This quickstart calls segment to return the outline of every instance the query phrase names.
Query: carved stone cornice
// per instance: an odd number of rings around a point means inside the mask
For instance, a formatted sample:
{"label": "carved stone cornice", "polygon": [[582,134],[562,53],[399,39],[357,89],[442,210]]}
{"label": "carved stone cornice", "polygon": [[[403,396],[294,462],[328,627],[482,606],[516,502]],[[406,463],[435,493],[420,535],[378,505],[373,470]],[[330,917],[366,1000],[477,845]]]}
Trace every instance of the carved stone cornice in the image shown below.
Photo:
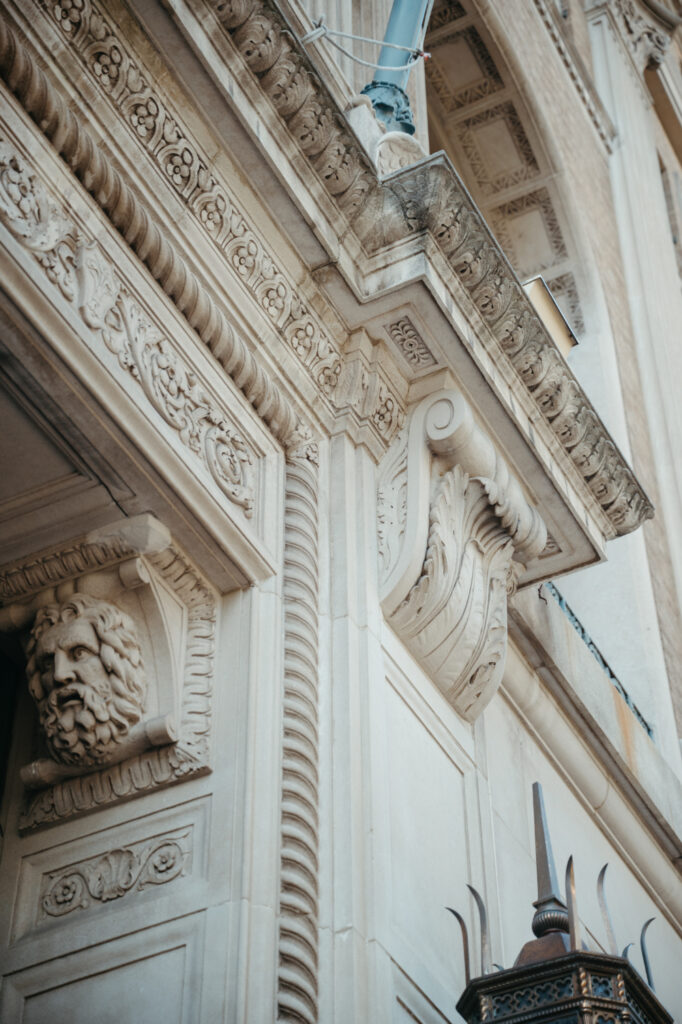
{"label": "carved stone cornice", "polygon": [[[312,308],[308,307],[296,286],[265,241],[248,222],[226,180],[213,173],[210,160],[183,121],[183,113],[154,82],[152,73],[143,65],[94,0],[88,0],[79,8],[76,20],[60,18],[60,8],[42,5],[80,58],[84,70],[128,129],[132,144],[147,153],[156,169],[187,209],[196,224],[224,262],[225,268],[250,294],[331,410],[345,409],[348,400],[339,387],[343,366],[339,344]],[[0,33],[0,65],[5,65],[5,77],[31,116],[37,121],[71,167],[214,354],[285,447],[298,447],[306,438],[306,431],[280,386],[262,366],[160,225],[156,224],[135,190],[116,170],[89,129],[61,99],[7,24]],[[362,418],[378,452],[383,450],[397,427],[384,413],[386,384],[376,384],[376,406],[364,408]],[[390,402],[397,410],[401,401],[391,393]]]}
{"label": "carved stone cornice", "polygon": [[[166,292],[253,405],[277,438],[285,445],[302,443],[306,436],[306,428],[301,426],[298,415],[277,384],[267,375],[243,340],[227,321],[222,312],[180,255],[154,223],[130,186],[118,172],[64,99],[55,89],[4,18],[0,18],[0,75],[76,175],[80,179]],[[212,231],[222,216],[219,197],[213,196],[213,207],[207,199],[198,214]],[[138,112],[140,131],[145,129],[145,119]],[[142,97],[144,101],[153,106],[153,97]]]}
{"label": "carved stone cornice", "polygon": [[305,156],[313,173],[348,220],[367,255],[372,257],[407,238],[427,231],[440,247],[458,281],[463,284],[498,343],[501,357],[508,359],[609,521],[611,536],[629,533],[653,515],[652,505],[554,345],[514,273],[450,162],[440,154],[392,174],[380,184],[360,147],[348,133],[329,94],[272,0],[192,0],[192,7],[213,13],[213,24],[228,37]]}
{"label": "carved stone cornice", "polygon": [[468,721],[477,717],[497,691],[503,675],[507,640],[507,599],[526,563],[541,554],[547,541],[546,526],[488,437],[475,423],[470,409],[459,392],[449,391],[427,397],[411,413],[409,425],[389,450],[381,466],[378,493],[378,527],[380,566],[380,595],[384,616],[452,705]]}
{"label": "carved stone cornice", "polygon": [[[264,100],[276,111],[289,141],[301,153],[318,195],[322,193],[352,230],[346,237],[363,247],[354,254],[360,270],[407,239],[432,239],[449,264],[453,294],[463,285],[490,332],[496,364],[506,363],[529,397],[584,482],[586,499],[604,511],[603,532],[608,536],[630,532],[653,514],[650,503],[547,334],[521,286],[451,165],[440,155],[401,170],[381,181],[275,5],[263,0],[192,0],[192,7],[210,21],[215,35],[223,38],[238,72],[263,89]],[[100,154],[92,138],[5,24],[0,27],[0,74],[153,273],[281,440],[288,444],[300,443],[296,416],[284,396],[229,325],[209,294],[160,232],[125,181]],[[401,412],[401,399],[377,387],[377,407],[364,411],[368,432],[385,446],[399,426],[400,416],[386,417],[383,410],[391,404]],[[331,339],[324,342],[333,365],[313,378],[325,402],[341,376],[341,356]],[[287,341],[306,363],[319,334],[319,325],[294,329]],[[109,62],[129,52],[107,22],[104,31]],[[85,39],[85,12],[91,12],[91,0],[86,0],[67,37]],[[92,79],[103,93],[121,88],[101,66]],[[209,203],[197,217],[209,235],[220,219],[220,202],[213,217]],[[170,144],[188,153],[191,167],[195,158],[187,132]],[[154,106],[151,81],[144,79],[143,98]],[[181,183],[177,188],[189,198],[196,192]],[[266,296],[284,286],[281,274]],[[136,107],[139,134],[144,126]],[[198,167],[196,182],[204,196]],[[219,184],[211,178],[213,193]],[[253,258],[244,252],[247,266]]]}

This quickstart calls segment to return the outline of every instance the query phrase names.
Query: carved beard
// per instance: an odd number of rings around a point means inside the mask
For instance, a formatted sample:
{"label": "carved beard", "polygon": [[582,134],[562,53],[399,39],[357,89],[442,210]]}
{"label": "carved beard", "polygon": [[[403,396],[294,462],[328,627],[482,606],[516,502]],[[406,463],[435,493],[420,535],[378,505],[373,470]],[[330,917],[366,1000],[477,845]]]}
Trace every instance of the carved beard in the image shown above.
{"label": "carved beard", "polygon": [[82,766],[99,764],[110,759],[113,747],[128,730],[128,724],[121,716],[112,716],[111,696],[99,693],[92,687],[75,682],[68,686],[64,686],[53,689],[40,704],[40,716],[48,747],[55,760],[65,764]]}

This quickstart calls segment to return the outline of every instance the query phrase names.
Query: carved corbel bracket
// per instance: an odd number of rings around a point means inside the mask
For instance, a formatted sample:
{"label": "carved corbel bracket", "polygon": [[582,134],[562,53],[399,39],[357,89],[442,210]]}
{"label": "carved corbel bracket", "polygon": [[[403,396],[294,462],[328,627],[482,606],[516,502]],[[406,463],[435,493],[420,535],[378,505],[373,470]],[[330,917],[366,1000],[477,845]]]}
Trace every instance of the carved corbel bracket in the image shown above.
{"label": "carved corbel bracket", "polygon": [[18,632],[26,648],[28,689],[37,711],[33,760],[20,770],[27,797],[20,827],[24,830],[128,797],[208,769],[208,723],[211,667],[214,642],[215,604],[213,595],[172,540],[168,530],[150,515],[143,515],[98,529],[58,550],[42,552],[23,562],[0,570],[0,632]]}
{"label": "carved corbel bracket", "polygon": [[546,544],[547,532],[540,514],[528,502],[519,483],[486,434],[475,423],[471,410],[462,395],[453,390],[427,397],[414,409],[408,425],[385,456],[380,472],[378,506],[381,604],[388,622],[459,713],[470,722],[478,716],[500,685],[505,660],[507,601],[525,561],[540,554]]}

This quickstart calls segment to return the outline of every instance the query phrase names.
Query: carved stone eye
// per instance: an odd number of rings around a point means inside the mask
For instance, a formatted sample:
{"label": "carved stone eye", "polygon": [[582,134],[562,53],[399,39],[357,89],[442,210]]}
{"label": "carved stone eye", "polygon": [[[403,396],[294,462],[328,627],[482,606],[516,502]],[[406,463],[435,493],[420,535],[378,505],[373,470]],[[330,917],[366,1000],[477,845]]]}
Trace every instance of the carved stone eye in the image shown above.
{"label": "carved stone eye", "polygon": [[51,670],[53,666],[54,661],[54,657],[53,653],[46,653],[40,656],[39,663],[39,668],[42,673],[46,672]]}
{"label": "carved stone eye", "polygon": [[70,652],[72,660],[77,661],[81,661],[85,659],[93,653],[85,646],[80,645],[72,648]]}

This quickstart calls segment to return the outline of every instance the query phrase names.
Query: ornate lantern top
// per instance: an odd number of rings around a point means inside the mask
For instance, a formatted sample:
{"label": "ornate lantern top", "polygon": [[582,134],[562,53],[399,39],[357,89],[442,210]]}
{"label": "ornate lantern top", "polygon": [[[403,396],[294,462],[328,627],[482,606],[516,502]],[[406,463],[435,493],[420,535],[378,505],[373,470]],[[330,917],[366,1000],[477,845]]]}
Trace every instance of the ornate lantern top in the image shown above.
{"label": "ornate lantern top", "polygon": [[470,1024],[531,1024],[536,1021],[548,1024],[672,1024],[672,1019],[655,995],[645,938],[651,919],[643,927],[640,940],[647,981],[642,978],[627,958],[628,946],[619,956],[604,891],[605,865],[598,878],[598,893],[611,953],[590,950],[580,939],[572,856],[568,862],[566,872],[566,901],[561,899],[549,835],[541,786],[535,782],[533,789],[538,894],[532,924],[535,937],[523,946],[513,966],[505,970],[491,964],[486,912],[481,896],[469,886],[479,911],[481,931],[481,976],[470,981],[468,939],[465,922],[458,912],[451,910],[461,926],[464,945],[466,987],[457,1004],[458,1013]]}

